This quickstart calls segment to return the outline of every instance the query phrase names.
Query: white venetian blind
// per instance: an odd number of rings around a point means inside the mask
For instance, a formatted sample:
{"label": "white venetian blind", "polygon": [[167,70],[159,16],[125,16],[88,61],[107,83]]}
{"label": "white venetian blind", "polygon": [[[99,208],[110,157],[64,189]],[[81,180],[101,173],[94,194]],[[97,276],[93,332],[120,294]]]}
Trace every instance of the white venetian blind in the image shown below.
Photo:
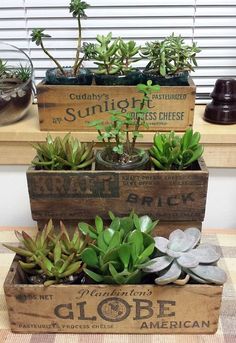
{"label": "white venetian blind", "polygon": [[[197,86],[198,95],[204,102],[218,77],[236,77],[236,0],[97,0],[86,0],[92,6],[86,11],[88,19],[82,21],[84,41],[94,42],[97,34],[106,34],[112,30],[114,37],[120,36],[126,39],[134,39],[140,44],[144,44],[148,40],[160,39],[174,32],[183,36],[187,42],[196,41],[202,50],[198,58],[198,67],[192,75]],[[46,40],[45,44],[54,56],[60,59],[62,65],[71,65],[76,45],[77,26],[68,9],[69,0],[0,0],[0,38],[21,48],[28,52],[33,61],[37,81],[43,78],[47,68],[54,65],[35,44],[30,41],[30,34],[32,29],[37,27],[46,29],[53,38]],[[138,66],[144,66],[146,61],[141,61]],[[87,62],[87,66],[92,66],[91,62]]]}

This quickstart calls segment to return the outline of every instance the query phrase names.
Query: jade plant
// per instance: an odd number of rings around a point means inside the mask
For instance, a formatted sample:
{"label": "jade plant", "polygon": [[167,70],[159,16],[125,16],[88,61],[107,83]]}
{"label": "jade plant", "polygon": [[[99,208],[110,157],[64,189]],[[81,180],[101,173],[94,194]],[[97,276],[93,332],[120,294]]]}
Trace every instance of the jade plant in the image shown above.
{"label": "jade plant", "polygon": [[97,137],[99,141],[104,143],[106,147],[106,160],[116,163],[124,164],[136,159],[139,159],[144,152],[136,149],[137,138],[143,137],[139,130],[142,127],[149,127],[145,120],[145,117],[149,110],[148,108],[151,94],[160,90],[159,85],[152,85],[152,81],[148,81],[147,84],[138,84],[136,87],[138,92],[142,93],[142,98],[139,107],[134,109],[136,113],[134,117],[130,112],[124,113],[117,111],[113,111],[110,117],[106,121],[100,120],[91,121],[89,124],[90,127],[95,127],[98,132],[98,136]]}
{"label": "jade plant", "polygon": [[131,213],[128,217],[124,217],[120,218],[115,216],[110,212],[111,223],[105,228],[103,221],[98,215],[96,218],[94,227],[85,223],[79,223],[79,228],[83,233],[88,235],[95,241],[81,253],[82,260],[86,265],[84,272],[93,280],[98,283],[119,284],[131,284],[140,283],[144,273],[141,270],[142,264],[150,260],[154,249],[154,241],[150,234],[157,225],[157,221],[152,221],[150,217],[146,216],[138,217],[135,213]]}
{"label": "jade plant", "polygon": [[[81,57],[82,43],[82,31],[81,20],[86,18],[85,10],[90,6],[84,1],[78,0],[70,0],[69,10],[73,17],[77,19],[78,29],[77,46],[76,50],[76,54],[73,67],[72,75],[75,76],[79,74],[81,65],[83,61],[86,57],[85,55]],[[56,58],[55,59],[47,49],[44,44],[44,38],[50,38],[51,36],[45,33],[44,34],[45,29],[39,28],[34,28],[31,34],[32,40],[36,45],[41,47],[44,52],[56,65],[62,75],[67,76],[67,73],[63,67]]]}
{"label": "jade plant", "polygon": [[69,233],[65,227],[61,222],[61,229],[59,232],[55,232],[51,219],[43,230],[37,233],[36,237],[32,237],[24,231],[21,233],[17,231],[15,232],[16,236],[20,242],[20,247],[16,247],[4,244],[4,246],[18,254],[19,258],[19,264],[22,269],[28,276],[28,280],[32,283],[42,283],[46,286],[61,283],[71,283],[77,280],[83,268],[83,264],[81,258],[81,254],[86,247],[90,240],[89,237],[84,236],[76,229],[72,239],[69,238]]}
{"label": "jade plant", "polygon": [[194,42],[190,45],[187,45],[181,35],[177,36],[173,34],[161,41],[146,42],[146,46],[141,49],[141,56],[150,60],[144,70],[161,76],[173,75],[182,72],[187,71],[194,71],[194,69],[197,65],[196,56],[201,50]]}
{"label": "jade plant", "polygon": [[93,143],[88,143],[88,144],[79,142],[77,138],[75,138],[68,133],[64,138],[58,137],[54,139],[48,134],[45,142],[31,144],[35,149],[37,153],[32,163],[33,166],[38,169],[53,170],[78,170],[83,169],[91,165],[94,160]]}
{"label": "jade plant", "polygon": [[151,160],[157,169],[164,170],[182,170],[187,168],[203,154],[203,146],[199,143],[201,137],[199,132],[193,133],[193,129],[188,128],[185,132],[183,136],[178,136],[175,132],[165,133],[156,133],[154,137],[153,145],[150,150]]}
{"label": "jade plant", "polygon": [[96,39],[97,43],[96,44],[90,43],[85,43],[83,49],[86,55],[90,59],[94,60],[94,62],[99,68],[94,72],[97,74],[113,75],[116,74],[120,75],[124,75],[133,70],[134,70],[132,63],[137,62],[141,58],[137,57],[140,47],[136,45],[136,41],[130,41],[126,42],[121,38],[112,39],[112,34],[110,31],[106,36],[102,35],[97,35]]}
{"label": "jade plant", "polygon": [[191,279],[198,283],[207,284],[223,284],[226,280],[227,277],[225,272],[220,268],[216,264],[220,257],[220,255],[216,248],[208,244],[198,244],[201,236],[200,230],[196,228],[189,228],[184,231],[177,229],[170,234],[169,239],[159,236],[154,238],[157,258],[156,257],[149,261],[143,269],[147,273],[154,273],[156,277],[154,282],[159,285],[163,285],[171,283],[175,283],[179,285],[184,285]]}

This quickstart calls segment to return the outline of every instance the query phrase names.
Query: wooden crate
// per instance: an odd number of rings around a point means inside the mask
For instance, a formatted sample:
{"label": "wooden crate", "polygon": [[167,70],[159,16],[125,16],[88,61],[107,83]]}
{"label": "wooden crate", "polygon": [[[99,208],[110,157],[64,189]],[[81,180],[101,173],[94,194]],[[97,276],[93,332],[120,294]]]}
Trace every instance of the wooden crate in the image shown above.
{"label": "wooden crate", "polygon": [[26,283],[23,275],[15,260],[11,267],[4,284],[4,289],[12,332],[21,333],[104,333],[179,334],[211,334],[216,332],[218,323],[223,286],[190,284],[183,286],[169,285],[163,286],[149,285],[55,285],[48,287],[40,285],[30,285]]}
{"label": "wooden crate", "polygon": [[[141,97],[141,93],[138,93],[135,86],[97,86],[93,85],[89,86],[47,85],[42,82],[37,87],[40,129],[48,131],[94,131],[94,128],[89,128],[88,124],[91,120],[100,119],[106,120],[110,111],[114,110],[120,110],[125,113],[129,111],[135,116],[135,108],[139,107]],[[183,131],[193,124],[193,120],[196,88],[192,80],[193,79],[189,79],[189,86],[162,86],[160,92],[152,94],[149,103],[149,111],[145,117],[149,125],[149,131],[170,131],[168,130]]]}
{"label": "wooden crate", "polygon": [[94,163],[91,170],[81,171],[52,171],[34,170],[31,166],[27,172],[27,178],[32,216],[39,224],[45,223],[48,219],[62,220],[66,223],[73,223],[82,220],[93,220],[97,214],[108,220],[108,210],[113,211],[116,215],[125,216],[133,210],[140,215],[147,214],[154,219],[158,218],[162,224],[166,223],[170,228],[166,235],[178,225],[185,227],[197,222],[199,227],[204,219],[208,180],[208,171],[202,158],[196,163],[196,170],[172,171],[158,171],[154,170],[136,171],[96,171]]}

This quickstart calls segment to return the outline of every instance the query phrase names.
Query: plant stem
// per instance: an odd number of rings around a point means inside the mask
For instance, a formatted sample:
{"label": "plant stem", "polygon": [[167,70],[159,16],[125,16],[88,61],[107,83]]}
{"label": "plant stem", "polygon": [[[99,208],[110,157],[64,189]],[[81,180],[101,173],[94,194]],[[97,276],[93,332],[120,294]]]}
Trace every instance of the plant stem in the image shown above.
{"label": "plant stem", "polygon": [[59,62],[48,52],[44,46],[42,40],[40,44],[42,49],[47,56],[56,64],[58,68],[64,76],[66,75],[65,72]]}
{"label": "plant stem", "polygon": [[[145,100],[146,102],[145,98],[147,95],[145,94],[140,104],[140,112],[142,111],[145,105]],[[136,122],[134,131],[138,131],[140,124],[141,119],[139,116]],[[135,135],[132,139],[132,147],[131,145],[132,152],[133,152],[135,145],[137,137]]]}
{"label": "plant stem", "polygon": [[76,71],[77,73],[78,68],[81,64],[82,62],[78,65],[80,55],[81,43],[81,38],[82,40],[81,33],[81,26],[80,17],[78,17],[78,40],[76,53],[75,62],[73,68],[73,73],[75,77],[76,75]]}
{"label": "plant stem", "polygon": [[[102,133],[100,129],[97,130],[100,136],[102,137]],[[102,139],[103,143],[106,143],[104,138]]]}

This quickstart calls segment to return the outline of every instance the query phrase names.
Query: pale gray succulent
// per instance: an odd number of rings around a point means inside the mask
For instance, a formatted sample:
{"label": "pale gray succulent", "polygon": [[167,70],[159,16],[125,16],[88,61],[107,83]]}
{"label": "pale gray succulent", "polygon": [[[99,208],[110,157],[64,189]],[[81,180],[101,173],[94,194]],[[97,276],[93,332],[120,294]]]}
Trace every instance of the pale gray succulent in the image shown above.
{"label": "pale gray succulent", "polygon": [[199,229],[195,228],[189,228],[184,231],[177,229],[170,234],[169,239],[162,237],[155,237],[155,246],[157,250],[158,256],[149,261],[143,269],[145,272],[152,273],[157,273],[157,277],[154,282],[157,284],[162,285],[170,283],[185,284],[191,278],[199,283],[210,284],[208,283],[219,284],[223,284],[226,280],[227,276],[223,270],[216,266],[216,262],[220,259],[220,255],[213,246],[206,244],[197,245],[200,240],[201,234]]}

